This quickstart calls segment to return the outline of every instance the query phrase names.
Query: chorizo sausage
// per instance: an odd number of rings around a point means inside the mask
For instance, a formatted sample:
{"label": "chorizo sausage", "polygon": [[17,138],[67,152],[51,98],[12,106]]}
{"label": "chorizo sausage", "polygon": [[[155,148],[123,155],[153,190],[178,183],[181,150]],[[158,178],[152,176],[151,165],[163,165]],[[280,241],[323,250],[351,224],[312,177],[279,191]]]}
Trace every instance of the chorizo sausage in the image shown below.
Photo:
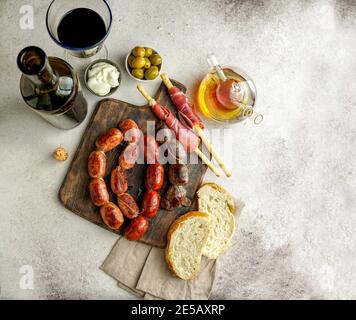
{"label": "chorizo sausage", "polygon": [[122,169],[127,170],[133,168],[139,156],[139,147],[135,144],[132,143],[128,144],[119,157],[119,165]]}
{"label": "chorizo sausage", "polygon": [[142,136],[142,133],[135,121],[131,119],[126,119],[119,122],[118,126],[120,129],[124,137],[124,140],[130,143],[138,143]]}
{"label": "chorizo sausage", "polygon": [[96,146],[98,150],[105,152],[107,152],[113,149],[119,145],[123,140],[123,135],[121,131],[119,129],[115,128],[111,128],[106,132],[99,136],[97,140],[96,141]]}
{"label": "chorizo sausage", "polygon": [[91,198],[93,204],[97,206],[101,206],[108,202],[109,202],[109,195],[106,186],[105,181],[101,178],[95,178],[90,181],[89,186],[89,190]]}
{"label": "chorizo sausage", "polygon": [[161,189],[164,182],[164,170],[163,166],[159,163],[154,163],[156,164],[150,164],[147,166],[146,173],[145,182],[145,186],[147,190],[157,190]]}
{"label": "chorizo sausage", "polygon": [[149,226],[149,222],[146,218],[142,216],[138,216],[130,222],[128,226],[126,228],[124,234],[127,239],[131,241],[139,240],[146,232]]}
{"label": "chorizo sausage", "polygon": [[160,205],[160,196],[158,192],[153,190],[149,190],[144,194],[141,205],[142,212],[142,216],[149,218],[153,218],[157,213],[159,209]]}
{"label": "chorizo sausage", "polygon": [[106,156],[104,152],[100,151],[94,151],[89,155],[88,162],[88,172],[90,177],[95,178],[101,178],[105,175],[106,169]]}
{"label": "chorizo sausage", "polygon": [[120,228],[124,221],[124,219],[123,215],[121,211],[114,203],[109,202],[104,205],[100,207],[100,214],[104,222],[110,229],[117,230]]}
{"label": "chorizo sausage", "polygon": [[112,170],[111,175],[110,183],[112,191],[116,194],[118,195],[126,192],[128,188],[128,184],[126,174],[124,170],[119,166]]}
{"label": "chorizo sausage", "polygon": [[144,146],[144,156],[146,163],[151,164],[158,162],[160,154],[160,149],[158,144],[154,137],[149,135],[145,135],[143,140]]}
{"label": "chorizo sausage", "polygon": [[129,194],[128,193],[124,193],[120,195],[118,195],[118,205],[124,216],[129,219],[132,219],[138,216],[139,212],[139,208],[136,202],[133,197]]}

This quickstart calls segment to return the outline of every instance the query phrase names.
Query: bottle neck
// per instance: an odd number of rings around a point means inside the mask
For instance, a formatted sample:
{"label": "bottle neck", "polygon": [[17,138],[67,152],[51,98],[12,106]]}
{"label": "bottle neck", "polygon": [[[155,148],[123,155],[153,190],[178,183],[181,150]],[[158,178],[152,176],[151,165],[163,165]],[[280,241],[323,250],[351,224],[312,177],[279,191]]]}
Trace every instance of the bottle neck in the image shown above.
{"label": "bottle neck", "polygon": [[58,79],[54,72],[50,64],[47,56],[43,50],[39,48],[34,46],[30,46],[25,48],[19,53],[17,61],[19,68],[26,77],[38,88],[42,90],[49,90],[53,89],[57,87]]}
{"label": "bottle neck", "polygon": [[45,66],[44,67],[38,74],[34,75],[24,75],[28,78],[36,85],[42,88],[54,88],[57,86],[58,78],[53,71],[53,70],[48,60],[48,58],[46,58]]}

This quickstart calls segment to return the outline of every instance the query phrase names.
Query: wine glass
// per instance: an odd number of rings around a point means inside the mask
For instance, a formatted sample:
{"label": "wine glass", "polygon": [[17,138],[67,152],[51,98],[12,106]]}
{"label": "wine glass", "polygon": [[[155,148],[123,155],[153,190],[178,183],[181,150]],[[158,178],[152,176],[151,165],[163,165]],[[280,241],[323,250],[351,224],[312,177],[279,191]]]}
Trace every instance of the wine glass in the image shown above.
{"label": "wine glass", "polygon": [[112,14],[109,4],[104,0],[53,0],[48,8],[46,16],[46,24],[50,37],[61,47],[65,49],[65,55],[68,60],[75,65],[84,67],[83,63],[87,64],[96,59],[107,59],[108,52],[104,42],[108,35],[112,24]]}

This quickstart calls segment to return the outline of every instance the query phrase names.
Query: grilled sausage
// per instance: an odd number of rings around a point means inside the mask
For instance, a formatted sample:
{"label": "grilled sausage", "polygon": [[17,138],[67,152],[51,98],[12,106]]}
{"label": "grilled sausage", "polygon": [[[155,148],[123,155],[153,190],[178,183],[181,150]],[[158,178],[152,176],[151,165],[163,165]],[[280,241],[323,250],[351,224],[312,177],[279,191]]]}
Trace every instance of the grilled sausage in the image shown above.
{"label": "grilled sausage", "polygon": [[109,202],[109,195],[106,186],[105,181],[101,178],[95,178],[90,181],[89,188],[91,199],[94,205],[99,206],[101,206],[108,202]]}
{"label": "grilled sausage", "polygon": [[114,169],[113,169],[111,173],[111,177],[110,182],[112,191],[116,194],[118,195],[126,192],[128,188],[128,184],[126,174],[124,170],[119,166]]}
{"label": "grilled sausage", "polygon": [[131,119],[126,119],[119,122],[118,126],[122,132],[125,141],[129,143],[138,143],[141,137],[142,137],[142,133],[135,121]]}
{"label": "grilled sausage", "polygon": [[105,152],[107,152],[113,149],[119,145],[123,140],[123,135],[121,131],[119,129],[115,128],[111,128],[106,132],[99,136],[97,140],[96,141],[96,146],[98,150]]}
{"label": "grilled sausage", "polygon": [[100,207],[100,214],[104,222],[110,229],[117,230],[120,228],[124,221],[124,219],[123,215],[121,211],[114,203],[109,202],[104,205]]}
{"label": "grilled sausage", "polygon": [[136,202],[133,197],[129,194],[128,193],[124,193],[120,195],[118,195],[118,205],[122,212],[125,217],[129,219],[132,219],[138,216],[139,212],[139,208]]}
{"label": "grilled sausage", "polygon": [[104,152],[100,151],[94,151],[89,155],[88,162],[88,172],[90,177],[95,178],[101,178],[105,175],[106,169],[106,156]]}
{"label": "grilled sausage", "polygon": [[158,144],[154,137],[149,135],[145,135],[143,140],[144,146],[144,156],[146,163],[151,164],[158,162],[160,154],[160,149]]}
{"label": "grilled sausage", "polygon": [[126,147],[121,154],[119,158],[119,165],[122,169],[127,170],[133,168],[139,156],[139,147],[135,144],[131,143],[126,146]]}
{"label": "grilled sausage", "polygon": [[141,216],[139,216],[132,220],[126,228],[124,234],[127,239],[131,241],[139,240],[146,232],[149,226],[149,221],[144,217],[140,215]]}
{"label": "grilled sausage", "polygon": [[160,196],[158,192],[153,190],[149,190],[144,194],[141,205],[142,212],[142,216],[149,218],[153,218],[157,213],[159,209],[160,205],[160,200],[161,200]]}
{"label": "grilled sausage", "polygon": [[145,182],[145,186],[147,190],[157,190],[161,189],[164,182],[164,169],[162,165],[158,163],[154,163],[156,164],[150,164],[147,166],[146,173]]}

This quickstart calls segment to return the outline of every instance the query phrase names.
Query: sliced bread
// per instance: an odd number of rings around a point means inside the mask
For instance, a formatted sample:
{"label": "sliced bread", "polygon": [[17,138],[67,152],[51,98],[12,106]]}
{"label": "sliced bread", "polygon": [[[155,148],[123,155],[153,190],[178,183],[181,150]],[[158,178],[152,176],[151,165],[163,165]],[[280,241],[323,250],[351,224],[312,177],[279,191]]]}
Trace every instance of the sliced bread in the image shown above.
{"label": "sliced bread", "polygon": [[193,278],[198,274],[200,270],[202,251],[209,234],[209,222],[208,215],[205,213],[194,211],[186,214],[177,219],[171,226],[168,232],[167,239],[168,241],[165,253],[166,262],[169,268],[175,275],[184,280],[189,280]]}
{"label": "sliced bread", "polygon": [[232,237],[235,230],[235,219],[234,217],[235,205],[233,196],[228,193],[224,188],[214,183],[206,183],[197,191],[198,201],[198,211],[205,212],[208,214],[211,226],[207,242],[203,249],[203,255],[211,259],[216,259],[221,254],[225,252],[230,246]]}

